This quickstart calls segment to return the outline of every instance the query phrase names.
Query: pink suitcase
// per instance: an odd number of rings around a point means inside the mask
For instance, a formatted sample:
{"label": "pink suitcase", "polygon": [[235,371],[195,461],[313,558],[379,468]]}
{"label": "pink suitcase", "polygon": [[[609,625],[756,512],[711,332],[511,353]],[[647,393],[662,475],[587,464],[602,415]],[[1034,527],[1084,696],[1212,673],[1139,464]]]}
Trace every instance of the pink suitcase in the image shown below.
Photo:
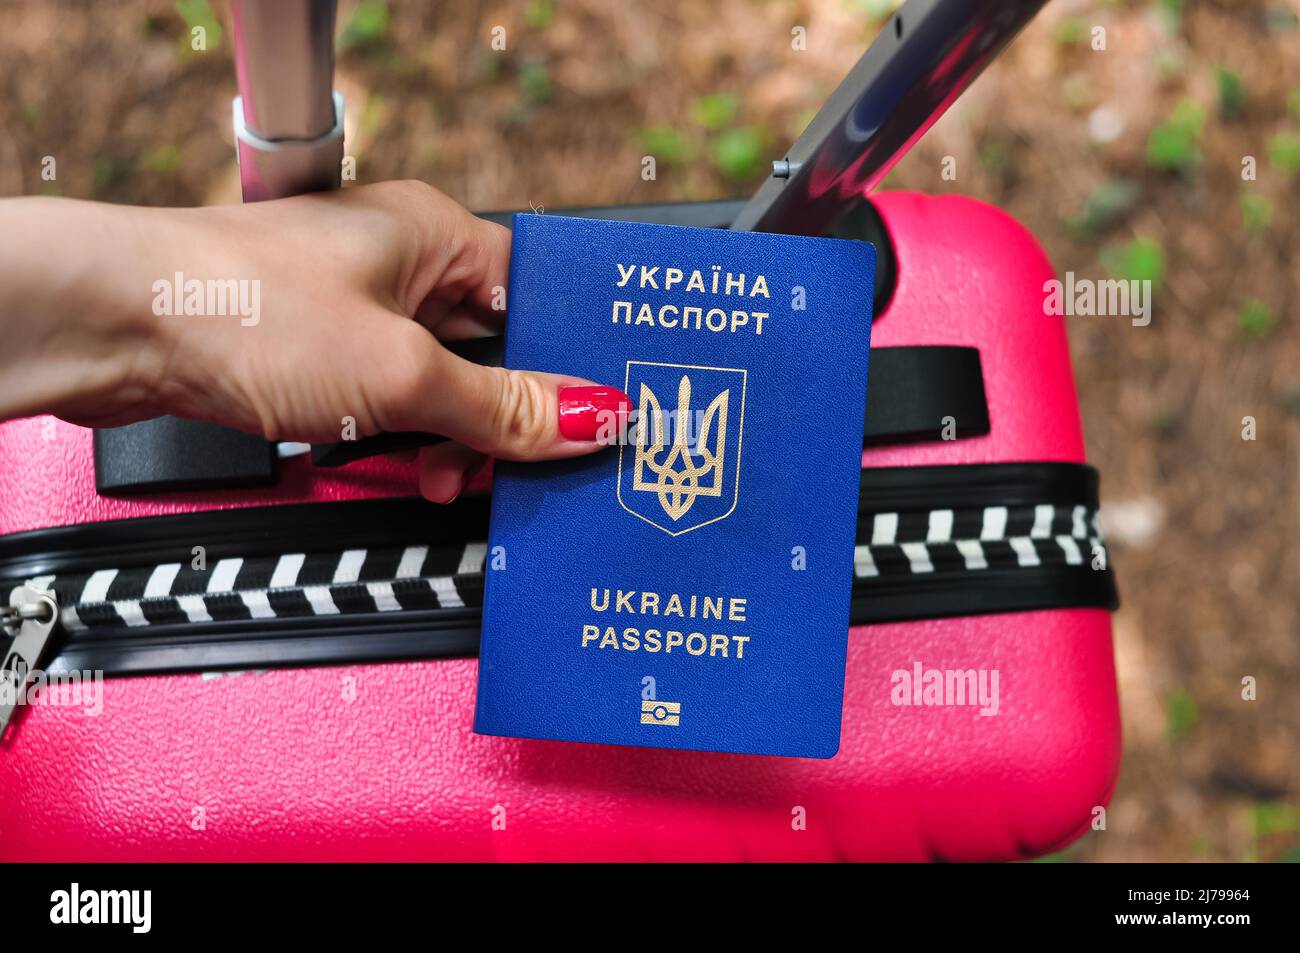
{"label": "pink suitcase", "polygon": [[[908,618],[854,626],[850,635],[841,751],[827,762],[496,738],[472,734],[474,597],[481,592],[481,497],[452,506],[384,502],[415,494],[414,469],[378,457],[332,471],[290,458],[272,488],[109,497],[95,492],[91,432],[43,417],[0,424],[0,596],[26,580],[58,594],[62,623],[43,662],[52,671],[106,658],[124,675],[103,681],[102,711],[88,716],[84,706],[34,704],[19,712],[0,747],[0,858],[7,860],[469,860],[1014,859],[1053,851],[1086,831],[1116,782],[1120,737],[1109,612],[1115,592],[1095,528],[1096,474],[1087,468],[1063,320],[1043,314],[1042,290],[1053,271],[1033,237],[997,209],[963,198],[885,192],[874,199],[896,256],[896,287],[874,326],[873,347],[952,345],[978,348],[989,421],[988,434],[867,448],[855,588],[855,618]],[[899,704],[897,672],[910,672],[921,669],[998,673],[998,713],[984,716],[972,705]],[[314,570],[340,616],[365,622],[336,658],[321,646],[309,576]],[[388,550],[364,540],[367,507],[416,506],[420,524]],[[211,559],[204,589],[184,602],[176,587],[187,571],[159,572],[163,538],[175,563],[203,544]],[[293,588],[271,586],[282,562],[303,552]],[[420,565],[407,565],[422,533],[430,552]],[[217,568],[240,552],[247,563],[236,572]],[[255,670],[215,677],[199,673],[233,666]]]}

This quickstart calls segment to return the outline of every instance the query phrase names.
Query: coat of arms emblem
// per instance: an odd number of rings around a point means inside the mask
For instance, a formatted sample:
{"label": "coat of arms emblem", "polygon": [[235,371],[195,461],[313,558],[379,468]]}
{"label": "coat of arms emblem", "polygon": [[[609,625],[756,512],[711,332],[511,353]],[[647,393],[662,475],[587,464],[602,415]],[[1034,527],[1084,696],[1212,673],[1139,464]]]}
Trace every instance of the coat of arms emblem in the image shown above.
{"label": "coat of arms emblem", "polygon": [[737,504],[747,371],[736,369],[628,361],[625,389],[638,406],[629,443],[620,448],[618,498],[623,508],[674,537],[727,517]]}

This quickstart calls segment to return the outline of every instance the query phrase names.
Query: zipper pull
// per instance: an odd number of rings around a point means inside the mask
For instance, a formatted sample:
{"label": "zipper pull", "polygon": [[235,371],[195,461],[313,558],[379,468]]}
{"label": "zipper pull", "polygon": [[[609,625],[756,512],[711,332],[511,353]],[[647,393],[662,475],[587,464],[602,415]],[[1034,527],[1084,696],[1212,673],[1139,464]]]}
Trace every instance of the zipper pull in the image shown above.
{"label": "zipper pull", "polygon": [[59,616],[58,601],[53,592],[18,585],[11,592],[8,606],[0,606],[0,629],[14,637],[0,666],[0,735],[4,734],[20,701],[29,676],[36,669],[56,627]]}

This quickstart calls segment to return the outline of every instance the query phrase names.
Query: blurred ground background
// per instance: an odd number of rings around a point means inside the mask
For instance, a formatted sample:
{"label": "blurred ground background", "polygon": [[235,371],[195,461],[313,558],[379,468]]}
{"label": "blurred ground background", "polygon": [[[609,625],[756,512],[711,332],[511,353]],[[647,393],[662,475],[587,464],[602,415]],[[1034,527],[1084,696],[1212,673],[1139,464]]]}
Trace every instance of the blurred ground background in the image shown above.
{"label": "blurred ground background", "polygon": [[[1125,757],[1106,832],[1092,832],[1055,860],[1300,860],[1300,342],[1296,298],[1300,288],[1300,27],[1296,1],[1055,0],[892,173],[885,187],[966,194],[997,204],[1022,220],[1042,241],[1060,274],[1153,279],[1158,289],[1152,324],[1138,329],[1117,318],[1071,318],[1070,332],[1091,460],[1103,471],[1104,516],[1124,597],[1115,634],[1125,725]],[[642,4],[597,0],[493,2],[341,0],[339,80],[349,107],[348,153],[357,157],[357,181],[424,178],[476,210],[748,196],[897,6],[889,0],[663,0]],[[51,193],[138,204],[198,204],[239,198],[229,124],[234,82],[225,9],[217,0],[0,1],[0,195]],[[1257,678],[1259,701],[1241,700],[1242,677]],[[658,178],[642,181],[641,156],[657,156]],[[490,49],[492,27],[506,27],[507,51]],[[806,28],[807,51],[790,48],[795,25]],[[206,30],[207,51],[190,49],[194,26]],[[57,180],[40,177],[46,155],[57,157]],[[940,177],[946,154],[958,160],[955,181]],[[1242,440],[1243,416],[1256,420],[1257,440]],[[1245,156],[1255,159],[1255,180],[1241,177]],[[1094,50],[1094,27],[1105,29],[1105,50]]]}

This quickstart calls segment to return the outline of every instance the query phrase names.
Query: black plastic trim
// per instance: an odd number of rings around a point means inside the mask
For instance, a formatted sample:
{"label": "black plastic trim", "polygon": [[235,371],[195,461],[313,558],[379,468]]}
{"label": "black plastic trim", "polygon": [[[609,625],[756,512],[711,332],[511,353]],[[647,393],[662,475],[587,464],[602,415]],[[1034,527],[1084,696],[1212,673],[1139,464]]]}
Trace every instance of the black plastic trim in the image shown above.
{"label": "black plastic trim", "polygon": [[56,658],[46,666],[49,671],[102,671],[107,675],[120,675],[337,664],[477,656],[480,631],[479,609],[404,612],[399,615],[340,616],[327,622],[320,619],[260,619],[254,632],[246,621],[204,624],[200,633],[187,626],[151,626],[145,634],[127,633],[120,636],[82,635],[65,639]]}
{"label": "black plastic trim", "polygon": [[397,544],[410,540],[438,544],[486,538],[490,500],[485,496],[470,496],[443,507],[415,497],[264,506],[107,521],[0,536],[0,578],[25,577],[90,568],[103,561],[142,563],[191,560],[194,545],[203,545],[208,561],[233,556],[268,555],[286,551]]}
{"label": "black plastic trim", "polygon": [[1099,473],[1089,465],[1064,462],[941,465],[918,467],[867,468],[861,472],[859,511],[951,508],[996,505],[1015,506],[1041,503],[1080,504],[1096,509],[1099,499]]}
{"label": "black plastic trim", "polygon": [[262,437],[200,421],[161,417],[119,427],[95,429],[93,436],[93,455],[97,493],[105,496],[228,488],[243,488],[271,485],[275,478],[275,447]]}

